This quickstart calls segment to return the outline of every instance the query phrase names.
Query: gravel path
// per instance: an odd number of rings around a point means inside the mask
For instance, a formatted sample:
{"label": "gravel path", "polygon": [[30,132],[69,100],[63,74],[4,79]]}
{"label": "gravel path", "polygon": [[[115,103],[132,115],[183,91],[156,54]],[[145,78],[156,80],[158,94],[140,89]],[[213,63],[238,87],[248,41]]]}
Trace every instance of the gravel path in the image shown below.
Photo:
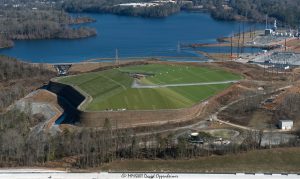
{"label": "gravel path", "polygon": [[200,86],[209,85],[224,84],[235,83],[239,81],[237,80],[220,81],[218,82],[210,82],[194,83],[187,83],[173,84],[157,85],[147,85],[141,84],[136,80],[135,79],[131,87],[134,88],[161,88],[170,87],[187,86]]}

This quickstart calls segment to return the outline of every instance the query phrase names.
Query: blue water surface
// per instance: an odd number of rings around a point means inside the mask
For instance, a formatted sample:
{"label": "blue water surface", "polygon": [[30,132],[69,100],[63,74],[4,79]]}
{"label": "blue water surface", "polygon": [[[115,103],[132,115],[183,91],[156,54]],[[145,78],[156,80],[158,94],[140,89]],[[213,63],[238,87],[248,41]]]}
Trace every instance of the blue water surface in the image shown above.
{"label": "blue water surface", "polygon": [[[176,57],[202,57],[191,49],[185,48],[178,51],[178,44],[199,43],[214,43],[216,38],[226,36],[237,32],[242,23],[238,22],[218,21],[211,18],[209,14],[205,13],[199,13],[183,12],[164,18],[149,18],[122,16],[107,14],[71,14],[76,16],[81,15],[90,16],[98,22],[81,25],[85,26],[97,28],[98,36],[83,39],[69,40],[54,39],[46,40],[24,40],[15,42],[15,47],[8,49],[4,49],[0,50],[0,54],[8,55],[25,61],[34,62],[61,63],[64,62],[78,62],[95,58],[114,58],[116,50],[118,48],[118,54],[120,58],[133,57],[155,57],[159,56]],[[245,23],[245,30],[255,25],[260,26],[259,24]]]}

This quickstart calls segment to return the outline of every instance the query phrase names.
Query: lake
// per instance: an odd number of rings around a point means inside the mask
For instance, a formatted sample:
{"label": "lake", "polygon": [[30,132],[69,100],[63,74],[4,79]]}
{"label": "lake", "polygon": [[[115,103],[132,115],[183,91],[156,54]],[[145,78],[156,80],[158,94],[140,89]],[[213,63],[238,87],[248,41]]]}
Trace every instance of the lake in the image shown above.
{"label": "lake", "polygon": [[[188,48],[178,49],[178,44],[199,43],[211,43],[216,41],[216,38],[229,35],[237,32],[241,23],[237,22],[219,21],[213,19],[206,13],[182,12],[165,18],[149,18],[120,16],[108,14],[74,14],[89,16],[95,19],[98,22],[82,25],[96,28],[98,33],[97,37],[92,37],[83,39],[69,40],[54,39],[48,40],[29,40],[15,41],[15,47],[8,49],[1,49],[0,54],[11,56],[25,61],[34,62],[61,63],[66,62],[78,62],[95,58],[114,58],[118,48],[118,58],[139,57],[156,57],[165,56],[171,59],[174,57],[185,57],[180,60],[189,61],[189,57],[202,57],[192,49]],[[245,29],[249,29],[252,25],[261,26],[260,24],[245,23]],[[228,48],[224,48],[221,52],[227,51],[229,52]],[[220,51],[219,47],[216,51]]]}

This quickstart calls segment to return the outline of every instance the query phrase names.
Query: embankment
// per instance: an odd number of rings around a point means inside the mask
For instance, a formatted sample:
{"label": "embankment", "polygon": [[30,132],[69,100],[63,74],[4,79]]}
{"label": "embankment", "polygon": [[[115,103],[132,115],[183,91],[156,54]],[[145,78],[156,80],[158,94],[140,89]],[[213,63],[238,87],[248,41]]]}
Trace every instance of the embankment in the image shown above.
{"label": "embankment", "polygon": [[68,116],[68,122],[79,122],[81,126],[88,127],[103,127],[106,120],[109,119],[110,125],[114,128],[126,128],[148,126],[156,126],[168,124],[173,124],[177,123],[186,122],[193,119],[199,115],[202,111],[205,105],[204,103],[200,103],[193,106],[189,108],[179,109],[155,110],[138,110],[116,111],[97,111],[93,112],[80,110],[79,106],[85,100],[85,96],[76,90],[74,87],[56,82],[51,81],[48,88],[51,92],[56,93],[59,97],[59,103],[64,109]]}

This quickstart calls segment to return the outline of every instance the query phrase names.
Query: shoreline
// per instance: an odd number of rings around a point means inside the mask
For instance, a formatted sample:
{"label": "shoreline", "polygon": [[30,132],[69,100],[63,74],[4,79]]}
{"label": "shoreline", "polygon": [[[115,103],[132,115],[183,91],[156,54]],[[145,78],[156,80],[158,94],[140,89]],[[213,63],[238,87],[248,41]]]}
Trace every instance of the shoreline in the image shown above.
{"label": "shoreline", "polygon": [[[50,40],[57,39],[68,40],[72,40],[83,39],[93,37],[98,35],[97,32],[91,34],[73,37],[67,37],[66,35],[61,37],[45,37],[47,38],[41,37],[21,37],[23,36],[8,39],[9,43],[9,45],[1,45],[1,41],[0,44],[0,50],[3,49],[13,48],[14,46],[14,41],[23,40]],[[215,20],[227,22],[233,21],[231,22],[241,22],[238,20],[233,20],[227,19],[229,20],[220,19],[213,17],[210,10],[208,9],[199,9],[195,8],[197,9],[183,9],[175,13],[170,14],[166,16],[161,17],[162,18],[166,18],[174,15],[175,14],[184,12],[191,13],[204,13],[208,14]],[[96,22],[98,20],[96,20],[89,16],[84,16],[82,17],[78,17],[71,20],[68,25],[70,26],[75,25],[83,25]],[[91,11],[89,12],[83,12],[88,14],[90,13],[103,14],[110,14],[120,16],[136,17],[140,17],[152,19],[156,19],[160,17],[151,17],[138,16],[134,16],[129,14],[122,14],[111,12],[104,13],[96,11],[95,12]],[[84,13],[82,12],[72,12],[66,11],[69,15],[74,14],[79,14]],[[260,22],[252,21],[248,21],[250,22],[254,22],[258,23]],[[73,28],[70,29],[74,30]]]}
{"label": "shoreline", "polygon": [[57,37],[41,38],[25,38],[15,39],[11,40],[11,39],[8,40],[10,44],[8,45],[1,45],[0,43],[0,50],[3,49],[5,49],[14,48],[15,44],[15,41],[30,40],[28,41],[41,40],[56,40],[54,39],[61,40],[76,40],[88,38],[97,36],[97,32],[87,35],[75,37],[69,37],[71,38],[65,37]]}
{"label": "shoreline", "polygon": [[[86,16],[80,17],[81,16],[74,18],[72,18],[66,25],[70,28],[66,30],[71,32],[72,30],[73,34],[66,34],[66,32],[62,33],[64,34],[63,36],[57,35],[56,35],[49,37],[31,37],[35,35],[30,34],[26,36],[18,35],[14,35],[14,37],[10,38],[6,37],[3,35],[0,36],[0,50],[2,49],[6,49],[13,48],[15,45],[15,41],[26,40],[31,40],[29,41],[38,40],[53,40],[57,39],[64,40],[75,40],[93,37],[97,36],[98,34],[96,30],[92,28],[84,27],[84,26],[79,28],[79,29],[71,27],[74,25],[83,25],[93,23],[97,20],[90,17],[84,17]],[[75,33],[79,33],[78,29],[79,30],[85,30],[87,34],[82,34],[78,35]]]}

